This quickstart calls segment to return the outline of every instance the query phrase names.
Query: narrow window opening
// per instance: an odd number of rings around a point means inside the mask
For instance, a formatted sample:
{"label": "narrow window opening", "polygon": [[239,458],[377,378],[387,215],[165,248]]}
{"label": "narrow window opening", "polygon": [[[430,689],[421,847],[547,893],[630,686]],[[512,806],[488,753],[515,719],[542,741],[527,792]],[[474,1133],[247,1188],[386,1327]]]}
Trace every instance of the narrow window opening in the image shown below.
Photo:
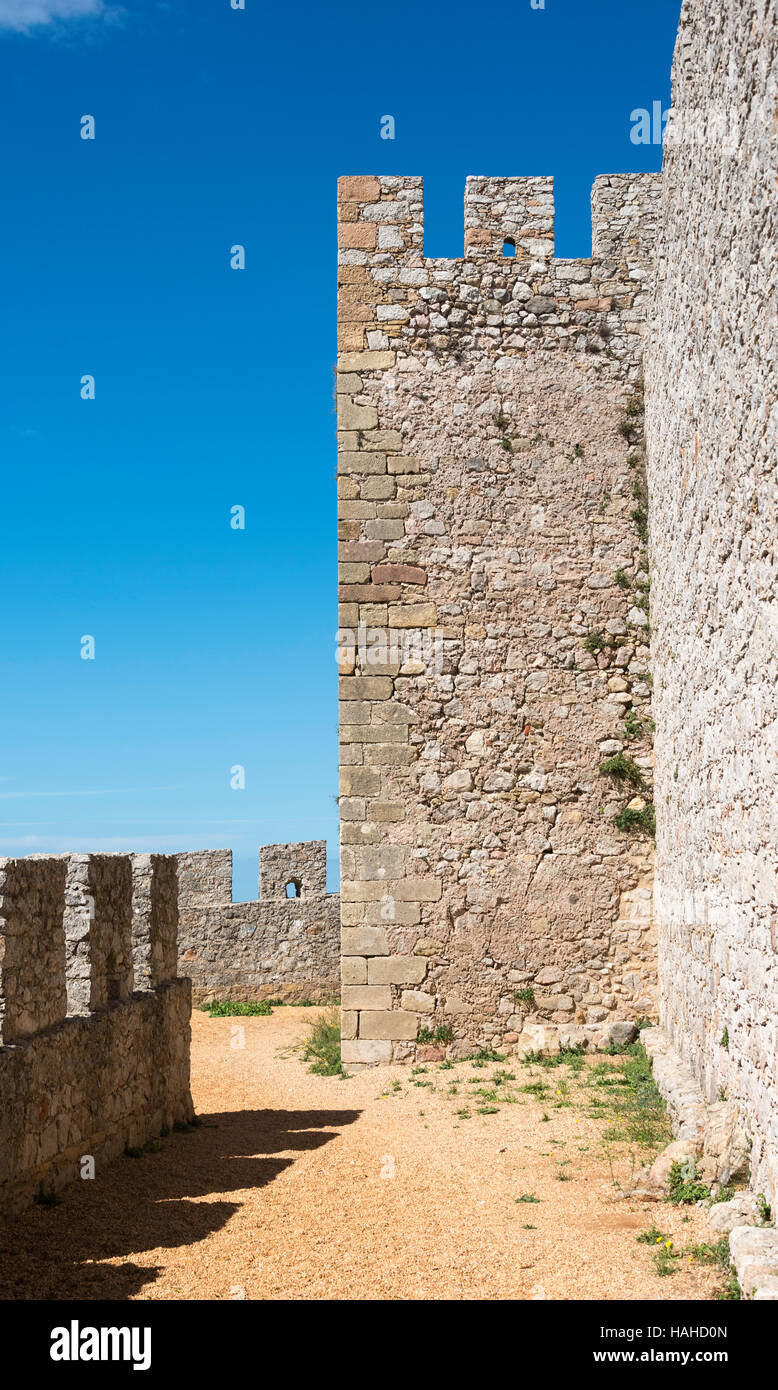
{"label": "narrow window opening", "polygon": [[511,238],[505,238],[503,245],[503,257],[508,258],[516,256],[516,242]]}
{"label": "narrow window opening", "polygon": [[290,880],[286,885],[285,892],[288,899],[300,898],[300,882],[295,880]]}

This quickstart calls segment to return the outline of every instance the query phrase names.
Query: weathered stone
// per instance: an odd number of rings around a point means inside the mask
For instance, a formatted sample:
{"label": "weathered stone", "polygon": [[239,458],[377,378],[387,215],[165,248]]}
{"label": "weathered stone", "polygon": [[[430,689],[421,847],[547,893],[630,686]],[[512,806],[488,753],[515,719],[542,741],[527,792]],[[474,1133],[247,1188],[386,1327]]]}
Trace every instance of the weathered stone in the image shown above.
{"label": "weathered stone", "polygon": [[540,1056],[555,1056],[561,1051],[559,1031],[556,1027],[534,1024],[525,1024],[518,1038],[516,1045],[516,1053],[521,1058],[534,1054]]}
{"label": "weathered stone", "polygon": [[428,970],[426,960],[416,957],[390,956],[386,954],[379,956],[375,953],[375,958],[370,960],[368,966],[368,979],[370,984],[395,984],[410,985],[422,983]]}
{"label": "weathered stone", "polygon": [[568,1012],[574,1009],[574,1001],[571,995],[547,995],[537,992],[535,995],[535,1003],[538,1010],[546,1012]]}
{"label": "weathered stone", "polygon": [[707,1107],[703,1151],[699,1165],[700,1178],[709,1183],[718,1181],[724,1184],[747,1177],[749,1172],[750,1146],[748,1138],[739,1118],[738,1106],[732,1101],[716,1103]]}
{"label": "weathered stone", "polygon": [[609,1025],[608,1031],[609,1041],[618,1046],[628,1046],[635,1042],[639,1036],[637,1027],[634,1022],[622,1021],[618,1021]]}
{"label": "weathered stone", "polygon": [[772,1292],[772,1280],[778,1279],[778,1231],[774,1227],[766,1228],[743,1226],[731,1230],[729,1239],[731,1255],[743,1293],[748,1297],[764,1284],[767,1290]]}
{"label": "weathered stone", "polygon": [[372,572],[372,580],[376,583],[405,583],[415,585],[424,585],[427,581],[427,575],[426,571],[417,566],[394,563],[383,563],[375,566]]}
{"label": "weathered stone", "polygon": [[345,249],[374,249],[377,244],[377,231],[374,224],[366,223],[341,223],[338,228],[338,245]]}
{"label": "weathered stone", "polygon": [[563,980],[563,974],[557,967],[546,967],[537,972],[534,978],[534,985],[541,986],[558,983]]}
{"label": "weathered stone", "polygon": [[419,1013],[432,1013],[435,1008],[435,1001],[433,995],[415,990],[403,990],[401,997],[401,1005],[403,1009]]}
{"label": "weathered stone", "polygon": [[394,366],[396,354],[392,351],[354,351],[340,353],[338,359],[338,368],[344,372],[361,371],[382,371]]}
{"label": "weathered stone", "polygon": [[377,1011],[365,1011],[360,1013],[359,1026],[359,1039],[371,1039],[410,1040],[415,1039],[418,1031],[418,1019],[416,1014],[403,1012],[400,1008],[385,1012]]}
{"label": "weathered stone", "polygon": [[380,183],[374,176],[342,176],[338,181],[338,195],[339,203],[357,202],[362,203],[375,203],[380,195]]}
{"label": "weathered stone", "polygon": [[744,1226],[761,1226],[763,1218],[763,1206],[752,1192],[744,1192],[725,1202],[716,1202],[709,1208],[708,1221],[714,1233],[728,1234],[736,1228]]}
{"label": "weathered stone", "polygon": [[448,791],[454,793],[471,790],[473,784],[472,779],[472,775],[469,770],[463,769],[454,772],[444,779],[442,786],[444,791]]}
{"label": "weathered stone", "polygon": [[432,877],[420,878],[407,877],[394,885],[393,892],[398,901],[409,901],[434,902],[440,899],[442,892],[442,886],[440,880]]}
{"label": "weathered stone", "polygon": [[344,1064],[357,1064],[370,1065],[390,1062],[392,1057],[391,1041],[371,1040],[361,1037],[354,1040],[344,1041],[341,1046],[341,1057]]}
{"label": "weathered stone", "polygon": [[346,1010],[367,1010],[374,1009],[389,1010],[392,1005],[390,986],[363,985],[349,986],[344,985],[342,991],[342,1008]]}
{"label": "weathered stone", "polygon": [[431,628],[435,626],[437,617],[435,605],[427,603],[422,604],[407,603],[401,604],[389,605],[389,627],[400,628]]}
{"label": "weathered stone", "polygon": [[359,1014],[355,1011],[350,1011],[342,1007],[340,1018],[341,1041],[355,1039],[357,1036]]}
{"label": "weathered stone", "polygon": [[378,417],[376,409],[372,407],[357,406],[347,398],[339,398],[339,411],[338,420],[339,428],[343,430],[370,430],[376,426]]}
{"label": "weathered stone", "polygon": [[[354,956],[359,955],[372,957],[388,956],[389,948],[385,928],[370,926],[360,927],[342,928],[341,935],[341,948],[344,955]],[[371,978],[369,972],[368,977],[370,983],[378,983]]]}
{"label": "weathered stone", "polygon": [[367,960],[363,957],[356,957],[342,956],[341,961],[341,976],[343,986],[350,985],[365,984],[367,980]]}

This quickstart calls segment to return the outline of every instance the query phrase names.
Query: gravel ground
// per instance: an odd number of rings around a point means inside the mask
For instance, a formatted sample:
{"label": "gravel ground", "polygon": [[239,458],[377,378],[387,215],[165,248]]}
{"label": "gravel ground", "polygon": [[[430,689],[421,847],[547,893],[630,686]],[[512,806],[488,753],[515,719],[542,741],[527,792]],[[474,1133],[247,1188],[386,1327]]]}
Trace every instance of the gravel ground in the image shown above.
{"label": "gravel ground", "polygon": [[[91,1180],[72,1185],[55,1208],[34,1207],[0,1234],[0,1298],[217,1299],[710,1299],[721,1279],[716,1269],[682,1257],[671,1277],[658,1277],[650,1249],[635,1237],[653,1224],[672,1237],[678,1250],[710,1237],[702,1210],[620,1199],[614,1182],[626,1179],[633,1164],[623,1145],[603,1153],[603,1121],[589,1118],[580,1102],[579,1079],[569,1074],[570,1096],[557,1092],[568,1069],[543,1070],[513,1062],[444,1066],[430,1061],[425,1072],[395,1065],[363,1071],[347,1079],[314,1076],[291,1049],[318,1010],[280,1007],[271,1017],[211,1019],[198,1012],[193,1018],[193,1094],[201,1128],[160,1141],[160,1152],[115,1161]],[[493,1105],[475,1092],[496,1086],[514,1095],[514,1103]],[[517,1089],[540,1078],[551,1090],[542,1099]],[[515,1072],[515,1081],[489,1081],[498,1070]]]}

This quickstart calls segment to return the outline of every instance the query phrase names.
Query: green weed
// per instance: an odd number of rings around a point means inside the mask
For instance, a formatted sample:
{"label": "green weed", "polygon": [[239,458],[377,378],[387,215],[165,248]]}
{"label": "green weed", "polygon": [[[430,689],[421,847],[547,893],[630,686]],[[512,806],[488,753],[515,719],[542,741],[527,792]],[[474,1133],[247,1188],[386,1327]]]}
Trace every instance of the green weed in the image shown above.
{"label": "green weed", "polygon": [[261,1000],[256,1002],[224,1001],[214,1001],[207,1006],[207,1011],[210,1017],[245,1016],[268,1016],[272,1014],[275,1001]]}
{"label": "green weed", "polygon": [[627,782],[636,787],[642,786],[644,781],[642,770],[633,760],[625,756],[623,752],[619,753],[602,761],[599,766],[599,774],[609,776],[619,783]]}
{"label": "green weed", "polygon": [[651,836],[655,836],[656,830],[656,818],[654,804],[649,802],[642,810],[626,807],[611,819],[613,823],[618,829],[628,833],[632,831],[642,831]]}
{"label": "green weed", "polygon": [[448,1025],[441,1025],[432,1030],[427,1027],[420,1027],[417,1034],[417,1043],[426,1044],[447,1044],[453,1039],[453,1029]]}
{"label": "green weed", "polygon": [[302,1044],[301,1053],[303,1060],[311,1061],[308,1071],[316,1075],[345,1077],[341,1054],[340,1017],[336,1010],[328,1014],[321,1014],[311,1022],[308,1035]]}
{"label": "green weed", "polygon": [[710,1188],[696,1178],[696,1168],[693,1160],[683,1161],[677,1161],[672,1164],[670,1174],[668,1186],[668,1202],[677,1205],[689,1205],[710,1196]]}

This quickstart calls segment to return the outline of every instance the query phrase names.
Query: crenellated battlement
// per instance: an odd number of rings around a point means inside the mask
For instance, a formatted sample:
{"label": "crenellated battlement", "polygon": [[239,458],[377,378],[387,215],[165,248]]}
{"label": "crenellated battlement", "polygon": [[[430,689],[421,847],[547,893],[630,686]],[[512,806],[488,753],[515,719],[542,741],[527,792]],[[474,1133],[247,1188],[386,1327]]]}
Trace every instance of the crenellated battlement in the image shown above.
{"label": "crenellated battlement", "polygon": [[552,177],[499,178],[471,176],[466,179],[464,204],[465,218],[465,260],[472,261],[502,257],[505,244],[512,248],[517,261],[546,263],[554,256],[554,197]]}
{"label": "crenellated battlement", "polygon": [[66,859],[3,858],[0,862],[0,1045],[33,1035],[62,1021],[67,1013],[66,953],[64,924],[67,863]]}
{"label": "crenellated battlement", "polygon": [[232,855],[230,850],[196,851],[177,855],[178,865],[180,916],[179,969],[192,978],[195,1003],[234,999],[248,1001],[280,996],[290,1002],[306,998],[324,1001],[338,995],[340,896],[326,891],[326,841],[265,845],[259,850],[259,897],[247,902],[232,902]]}
{"label": "crenellated battlement", "polygon": [[69,1017],[89,1015],[111,1004],[130,998],[134,991],[153,989],[176,977],[177,891],[176,856],[111,854],[36,856],[0,860],[0,1041],[4,1046],[53,1027]]}
{"label": "crenellated battlement", "polygon": [[[554,257],[554,176],[520,177],[467,176],[464,195],[464,249],[462,258],[436,258],[436,265],[455,264],[461,259],[510,259],[502,252],[506,242],[514,242],[517,261],[539,262],[543,270]],[[364,264],[359,258],[342,259],[351,251],[363,251],[418,265],[424,260],[424,204],[423,177],[345,176],[338,179],[338,241],[342,264]],[[662,176],[654,173],[599,175],[593,183],[591,201],[593,260],[636,253],[638,259],[650,253],[656,232],[656,216]]]}
{"label": "crenellated battlement", "polygon": [[[301,898],[322,897],[326,895],[326,840],[275,844],[259,847],[258,900],[292,902]],[[204,907],[232,903],[233,885],[232,851],[228,849],[182,852],[175,857],[178,869],[179,899],[182,910],[191,907]]]}
{"label": "crenellated battlement", "polygon": [[191,1116],[188,1039],[191,996],[190,982],[177,978],[178,883],[175,855],[75,854],[0,859],[0,1207],[13,1210],[26,1204],[37,1187],[49,1192],[75,1177],[83,1154],[104,1161]]}
{"label": "crenellated battlement", "polygon": [[326,840],[303,842],[265,846],[260,849],[259,862],[259,897],[290,901],[314,897],[323,897],[326,893]]}
{"label": "crenellated battlement", "polygon": [[599,339],[636,336],[629,326],[643,319],[645,290],[653,254],[660,176],[653,174],[599,176],[592,189],[593,256],[576,260],[554,258],[554,198],[552,177],[500,178],[477,176],[467,178],[464,205],[464,245],[462,258],[426,258],[424,252],[423,179],[414,177],[344,177],[338,183],[339,271],[339,348],[341,352],[440,351],[487,347],[491,355],[520,353],[532,337],[574,338],[589,350],[598,350]]}
{"label": "crenellated battlement", "polygon": [[112,1002],[125,999],[131,994],[134,983],[132,947],[132,865],[129,856],[110,855],[71,855],[67,863],[64,927],[65,931],[67,1000],[68,1014],[88,1014]]}

